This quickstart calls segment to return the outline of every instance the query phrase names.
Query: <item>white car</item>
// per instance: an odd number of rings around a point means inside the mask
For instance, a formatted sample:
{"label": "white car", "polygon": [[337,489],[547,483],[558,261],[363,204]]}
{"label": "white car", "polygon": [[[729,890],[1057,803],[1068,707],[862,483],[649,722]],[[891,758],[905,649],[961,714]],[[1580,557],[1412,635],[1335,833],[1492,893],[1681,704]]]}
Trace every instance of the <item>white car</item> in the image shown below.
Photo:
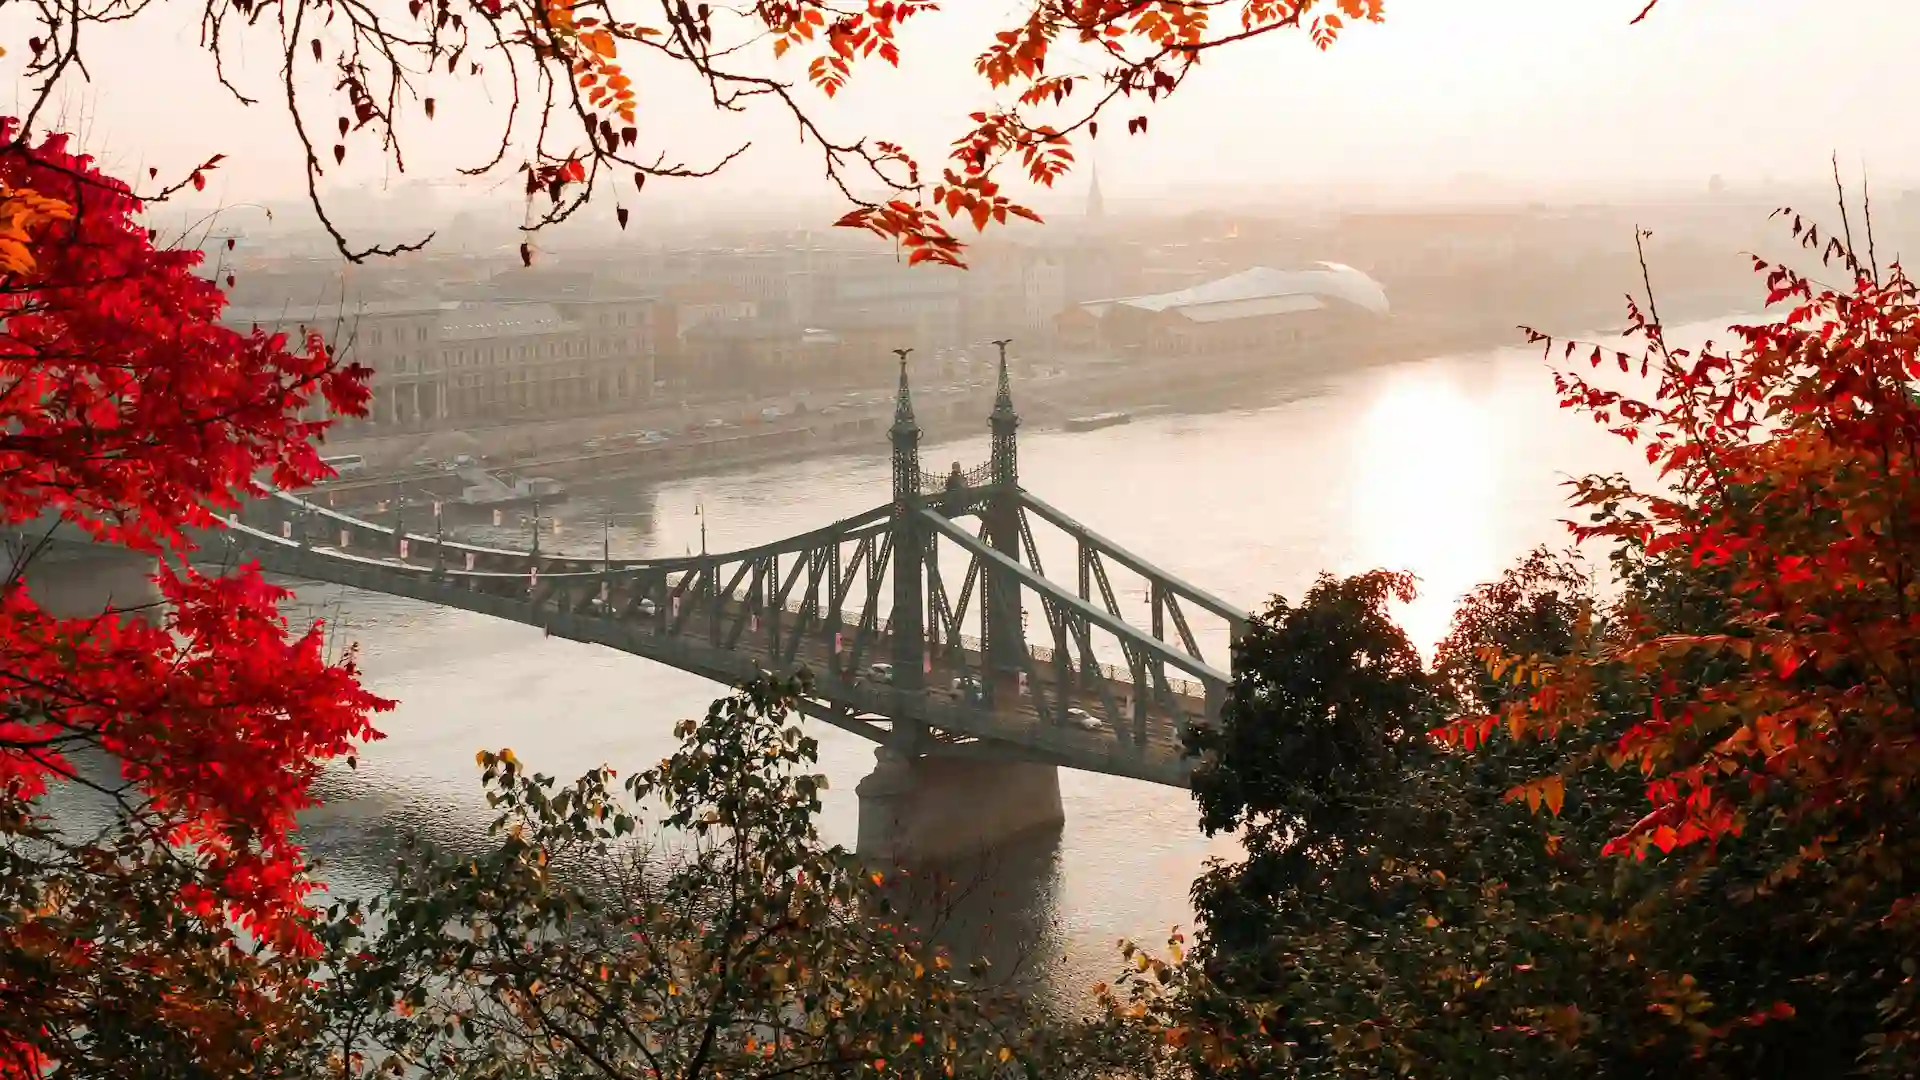
{"label": "white car", "polygon": [[1098,731],[1102,729],[1103,724],[1083,709],[1075,707],[1071,707],[1066,710],[1067,723],[1084,731]]}

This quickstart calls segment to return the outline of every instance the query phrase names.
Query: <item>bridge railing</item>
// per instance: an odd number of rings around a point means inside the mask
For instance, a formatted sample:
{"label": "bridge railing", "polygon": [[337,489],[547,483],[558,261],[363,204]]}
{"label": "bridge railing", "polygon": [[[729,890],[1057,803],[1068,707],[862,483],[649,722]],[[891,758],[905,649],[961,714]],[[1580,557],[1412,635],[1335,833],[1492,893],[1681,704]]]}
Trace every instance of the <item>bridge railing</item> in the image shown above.
{"label": "bridge railing", "polygon": [[924,496],[937,496],[957,488],[962,490],[982,488],[991,484],[993,478],[992,463],[988,462],[965,471],[956,473],[952,471],[944,472],[922,469],[919,476],[919,491]]}

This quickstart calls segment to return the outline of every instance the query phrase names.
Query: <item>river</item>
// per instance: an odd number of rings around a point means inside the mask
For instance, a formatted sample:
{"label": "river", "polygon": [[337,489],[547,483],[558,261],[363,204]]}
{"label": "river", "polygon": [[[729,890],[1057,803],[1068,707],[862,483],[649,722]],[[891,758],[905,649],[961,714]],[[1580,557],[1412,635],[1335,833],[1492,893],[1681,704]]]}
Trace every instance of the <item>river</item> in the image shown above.
{"label": "river", "polygon": [[[1418,574],[1423,595],[1399,614],[1423,648],[1443,635],[1453,600],[1537,544],[1564,544],[1562,483],[1570,473],[1633,468],[1638,455],[1583,417],[1558,409],[1549,366],[1538,349],[1510,349],[1377,367],[1278,393],[1239,411],[1204,415],[1163,414],[1091,433],[1035,433],[1020,441],[1022,482],[1036,494],[1164,568],[1240,604],[1256,608],[1275,592],[1296,598],[1318,573],[1389,567]],[[334,886],[357,891],[383,879],[398,836],[413,829],[452,846],[474,842],[488,816],[476,784],[475,750],[508,746],[536,769],[566,777],[604,762],[626,771],[649,765],[671,749],[671,721],[701,712],[719,687],[622,653],[545,637],[535,629],[388,597],[309,584],[298,591],[303,607],[334,620],[339,634],[358,642],[368,684],[401,704],[380,722],[387,737],[362,753],[357,771],[331,770],[322,789],[329,804],[307,816],[302,832]],[[1169,926],[1188,920],[1187,887],[1209,855],[1229,855],[1232,841],[1200,838],[1188,796],[1175,790],[1102,775],[1062,772],[1066,822],[1058,838],[1019,853],[1018,924],[1040,933],[1064,980],[1083,984],[1105,975],[1117,936],[1159,941]],[[710,550],[726,550],[775,539],[883,502],[889,490],[884,446],[868,454],[815,460],[585,497],[551,508],[561,533],[542,546],[597,554],[607,518],[615,557],[698,551],[703,519]],[[870,743],[816,724],[830,788],[822,827],[830,840],[852,844],[857,810],[853,788],[874,761]],[[985,417],[978,438],[925,448],[927,469],[986,459]],[[1719,333],[1726,319],[1676,330],[1675,341]]]}

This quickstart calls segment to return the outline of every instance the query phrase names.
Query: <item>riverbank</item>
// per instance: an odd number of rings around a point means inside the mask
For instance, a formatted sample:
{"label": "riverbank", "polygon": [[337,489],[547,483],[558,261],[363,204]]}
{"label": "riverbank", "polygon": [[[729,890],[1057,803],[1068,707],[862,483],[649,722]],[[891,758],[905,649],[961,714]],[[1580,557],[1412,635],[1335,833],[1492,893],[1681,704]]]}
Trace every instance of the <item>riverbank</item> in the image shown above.
{"label": "riverbank", "polygon": [[[1276,365],[1264,352],[1114,363],[1085,358],[1064,359],[1053,377],[1014,379],[1015,402],[1027,430],[1060,429],[1073,417],[1102,412],[1207,412],[1244,406],[1286,389],[1306,389],[1347,372],[1447,354],[1525,345],[1524,333],[1517,327],[1497,328],[1471,313],[1452,319],[1396,319],[1336,354]],[[549,477],[576,488],[711,475],[778,462],[884,450],[892,404],[884,402],[827,415],[817,410],[764,423],[742,403],[728,407],[732,426],[679,436],[667,442],[590,453],[577,449],[585,439],[655,423],[684,425],[687,412],[678,408],[586,421],[541,423],[506,429],[501,435],[533,450],[495,455],[494,465],[524,476]],[[454,499],[463,485],[456,476],[436,470],[408,470],[323,485],[318,496],[341,508],[363,510]],[[929,443],[983,433],[991,403],[991,388],[979,387],[957,393],[925,390],[915,396],[916,415]],[[1539,326],[1572,333],[1612,333],[1625,315],[1616,311],[1613,331],[1599,329],[1608,319],[1596,304],[1567,305]],[[1669,301],[1670,317],[1682,322],[1727,310],[1725,298],[1712,291]]]}

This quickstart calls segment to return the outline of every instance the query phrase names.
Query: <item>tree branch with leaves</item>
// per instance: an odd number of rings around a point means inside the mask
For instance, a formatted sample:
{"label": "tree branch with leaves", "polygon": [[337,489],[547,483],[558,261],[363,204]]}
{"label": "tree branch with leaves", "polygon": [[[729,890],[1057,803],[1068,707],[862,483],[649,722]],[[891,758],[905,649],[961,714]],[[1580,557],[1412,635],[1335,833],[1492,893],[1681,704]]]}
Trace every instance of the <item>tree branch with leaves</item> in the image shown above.
{"label": "tree branch with leaves", "polygon": [[[455,84],[497,79],[503,95],[490,114],[498,136],[465,173],[477,177],[517,168],[529,201],[529,233],[567,219],[597,198],[612,198],[615,218],[624,228],[629,203],[651,179],[695,179],[712,175],[745,153],[745,144],[703,162],[680,161],[650,140],[639,109],[648,70],[690,74],[707,88],[706,107],[721,115],[769,107],[817,149],[824,176],[852,207],[837,224],[873,232],[900,245],[911,261],[962,265],[958,223],[976,228],[1040,216],[1006,192],[1009,166],[1038,187],[1051,187],[1073,166],[1077,140],[1097,137],[1102,117],[1123,108],[1128,134],[1146,133],[1144,106],[1178,90],[1211,51],[1282,31],[1303,30],[1324,50],[1352,23],[1381,21],[1384,0],[1030,0],[984,46],[972,65],[995,103],[972,114],[942,163],[925,166],[899,139],[836,132],[824,108],[866,64],[907,65],[898,37],[903,23],[942,17],[931,0],[837,3],[832,0],[758,0],[741,6],[666,0],[617,5],[610,0],[284,0],[203,0],[200,36],[222,86],[246,106],[266,99],[232,79],[236,59],[266,52],[278,59],[278,99],[302,147],[308,201],[344,256],[354,261],[420,249],[432,234],[391,244],[356,245],[335,222],[319,184],[363,144],[404,172],[407,126],[431,121]],[[162,0],[67,0],[35,8],[38,31],[28,42],[30,106],[16,140],[31,137],[44,104],[82,67],[85,31],[102,24],[144,19]],[[784,57],[804,63],[801,79],[784,74]],[[614,195],[630,181],[634,195]]]}
{"label": "tree branch with leaves", "polygon": [[[658,765],[618,783],[610,770],[592,770],[568,786],[528,770],[511,751],[480,754],[489,802],[500,810],[488,850],[477,856],[414,849],[384,900],[337,905],[325,937],[344,964],[327,986],[330,1040],[323,1045],[337,1075],[358,1077],[398,1063],[434,1076],[494,1075],[503,1062],[534,1076],[626,1078],[893,1076],[988,1076],[1019,1060],[1054,1076],[1091,1075],[1107,1055],[1072,1042],[1069,1029],[1048,1020],[1023,984],[998,977],[984,962],[958,964],[938,943],[938,930],[899,908],[887,877],[820,839],[814,825],[827,779],[813,770],[818,748],[795,724],[804,678],[753,680],[677,729],[681,746]],[[649,828],[640,813],[650,806],[660,815]]]}
{"label": "tree branch with leaves", "polygon": [[[197,533],[267,482],[297,488],[325,475],[314,442],[326,425],[299,417],[318,400],[347,416],[363,410],[365,370],[337,362],[316,336],[299,342],[223,327],[219,289],[193,272],[201,253],[157,250],[128,189],[56,138],[24,144],[17,123],[0,120],[0,247],[0,523],[13,539],[0,585],[0,1076],[103,1075],[136,1058],[162,1071],[237,1070],[278,1062],[305,1042],[301,1001],[317,947],[307,900],[314,888],[292,830],[322,768],[376,735],[370,718],[389,705],[360,686],[352,658],[332,658],[319,625],[294,630],[277,610],[287,593],[245,566],[207,575],[189,566]],[[105,549],[157,561],[158,605],[56,615],[39,600],[56,527]],[[47,802],[54,787],[97,798],[105,815],[98,829],[59,819]]]}

